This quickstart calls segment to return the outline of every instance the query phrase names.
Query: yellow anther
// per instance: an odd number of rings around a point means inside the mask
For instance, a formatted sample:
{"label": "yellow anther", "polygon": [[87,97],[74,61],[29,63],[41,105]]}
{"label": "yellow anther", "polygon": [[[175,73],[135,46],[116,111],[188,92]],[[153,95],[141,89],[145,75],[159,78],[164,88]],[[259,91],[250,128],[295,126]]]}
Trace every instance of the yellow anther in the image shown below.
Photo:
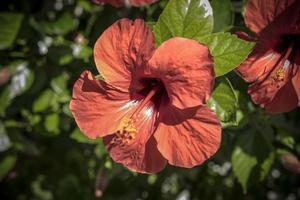
{"label": "yellow anther", "polygon": [[122,147],[123,146],[129,144],[134,139],[137,132],[137,130],[134,125],[134,123],[136,120],[128,118],[124,118],[121,122],[119,126],[118,130],[115,134],[115,137],[111,140],[111,144],[115,143],[119,141],[120,141]]}
{"label": "yellow anther", "polygon": [[283,81],[285,76],[285,71],[284,67],[280,67],[276,72],[275,74],[270,77],[275,81]]}

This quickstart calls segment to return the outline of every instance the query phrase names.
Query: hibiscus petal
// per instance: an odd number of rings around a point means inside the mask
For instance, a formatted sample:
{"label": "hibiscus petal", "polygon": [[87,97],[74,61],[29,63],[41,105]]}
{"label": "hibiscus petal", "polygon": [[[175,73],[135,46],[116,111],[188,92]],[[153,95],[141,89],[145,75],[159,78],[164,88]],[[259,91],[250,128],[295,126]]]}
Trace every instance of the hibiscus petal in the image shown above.
{"label": "hibiscus petal", "polygon": [[193,40],[183,38],[175,37],[164,42],[154,53],[149,62],[148,68],[145,71],[146,76],[159,79],[163,82],[171,103],[178,108],[184,108],[197,106],[205,104],[209,97],[210,97],[214,82],[214,73],[212,59],[207,47]]}
{"label": "hibiscus petal", "polygon": [[249,0],[246,6],[245,15],[245,22],[246,24],[253,32],[258,33],[268,25],[279,15],[284,11],[288,8],[287,7],[293,3],[299,1],[297,0]]}
{"label": "hibiscus petal", "polygon": [[267,75],[274,69],[276,64],[282,56],[280,54],[271,50],[265,50],[267,49],[261,46],[263,45],[258,45],[251,54],[236,70],[236,71],[245,81],[249,82],[253,82],[257,80],[261,77]]}
{"label": "hibiscus petal", "polygon": [[259,33],[261,40],[263,40],[267,41],[273,38],[275,38],[279,42],[283,35],[290,34],[299,34],[300,24],[299,22],[300,18],[299,11],[300,13],[300,1],[294,1],[294,3],[291,3],[290,6],[286,6],[285,10],[280,14],[266,27]]}
{"label": "hibiscus petal", "polygon": [[292,84],[292,82],[289,82],[283,86],[276,94],[272,101],[266,104],[265,108],[267,112],[272,113],[277,113],[288,112],[292,110],[297,107],[298,102],[298,98],[294,88]]}
{"label": "hibiscus petal", "polygon": [[[250,94],[252,99],[254,103],[259,104],[261,107],[265,107],[272,102],[275,97],[280,90],[287,84],[291,81],[292,75],[292,66],[290,62],[291,61],[285,60],[283,63],[282,57],[273,67],[271,71],[265,74],[264,76],[260,76],[257,81],[252,84],[248,89],[248,93]],[[281,92],[283,91],[287,91],[285,87]]]}
{"label": "hibiscus petal", "polygon": [[159,0],[129,0],[130,4],[133,6],[139,7],[142,6],[151,4]]}
{"label": "hibiscus petal", "polygon": [[131,76],[139,67],[143,66],[148,59],[152,52],[154,48],[153,43],[153,34],[143,21],[139,19],[132,21],[128,19],[122,19],[117,21],[102,34],[97,41],[94,48],[94,57],[97,68],[99,72],[104,78],[107,83],[123,91],[128,91],[129,86],[131,82],[132,77]]}
{"label": "hibiscus petal", "polygon": [[93,80],[93,75],[88,71],[84,71],[74,85],[72,98],[70,104],[70,109],[79,127],[84,134],[93,139],[99,136],[104,136],[115,132],[123,116],[127,114],[130,110],[130,102],[128,93],[124,93],[115,88],[112,87],[101,81]]}
{"label": "hibiscus petal", "polygon": [[221,126],[216,114],[206,107],[199,107],[182,110],[169,106],[161,108],[160,112],[162,115],[157,129],[154,134],[155,138],[158,143],[158,149],[171,165],[189,168],[199,165],[213,155],[218,150],[221,139]]}
{"label": "hibiscus petal", "polygon": [[157,114],[151,102],[141,110],[141,111],[137,121],[133,123],[133,127],[135,127],[136,131],[134,138],[130,138],[129,143],[124,143],[126,138],[122,138],[118,137],[118,133],[104,137],[103,141],[107,150],[114,161],[122,164],[126,167],[133,171],[141,173],[155,173],[162,170],[166,166],[167,162],[157,149],[155,140],[153,134],[157,117]]}
{"label": "hibiscus petal", "polygon": [[294,77],[292,78],[292,82],[295,90],[298,97],[298,106],[300,106],[300,50],[297,55],[296,53],[296,58],[294,62]]}

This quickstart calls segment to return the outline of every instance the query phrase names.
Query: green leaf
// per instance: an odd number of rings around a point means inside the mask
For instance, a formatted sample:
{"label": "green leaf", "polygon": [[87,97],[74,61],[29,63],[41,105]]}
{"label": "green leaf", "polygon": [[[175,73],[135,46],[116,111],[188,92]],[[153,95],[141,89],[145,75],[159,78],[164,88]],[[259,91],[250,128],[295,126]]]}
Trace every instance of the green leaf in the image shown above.
{"label": "green leaf", "polygon": [[0,33],[0,50],[8,48],[12,45],[18,33],[21,26],[22,18],[23,20],[23,16],[22,14],[3,12],[1,12],[0,15],[0,22],[1,26]]}
{"label": "green leaf", "polygon": [[273,163],[275,158],[275,154],[274,152],[270,152],[268,156],[261,164],[260,179],[260,181],[263,181],[268,174],[271,167]]}
{"label": "green leaf", "polygon": [[1,160],[0,165],[0,181],[10,172],[15,165],[17,158],[15,155],[9,155],[5,157],[3,157],[5,158]]}
{"label": "green leaf", "polygon": [[56,77],[52,79],[50,84],[55,93],[60,94],[61,94],[66,90],[67,86],[67,82],[68,78],[66,74],[64,73],[60,74],[62,75]]}
{"label": "green leaf", "polygon": [[263,133],[259,133],[252,130],[251,130],[241,135],[240,136],[234,149],[232,155],[231,160],[232,158],[233,171],[238,180],[242,186],[245,193],[247,190],[247,188],[250,184],[250,180],[255,180],[259,181],[263,180],[268,173],[274,159],[274,153],[270,141],[264,137]]}
{"label": "green leaf", "polygon": [[50,103],[54,95],[53,91],[49,89],[48,89],[44,91],[43,92],[35,101],[34,100],[33,106],[32,108],[34,112],[39,112],[43,111],[49,107],[50,105]]}
{"label": "green leaf", "polygon": [[103,142],[101,142],[100,139],[97,143],[97,144],[94,150],[95,154],[98,158],[102,158],[106,153],[106,152]]}
{"label": "green leaf", "polygon": [[232,4],[230,0],[212,0],[211,5],[213,9],[214,17],[214,32],[218,32],[225,29],[229,27],[233,24],[234,20],[234,15],[233,8]]}
{"label": "green leaf", "polygon": [[75,140],[80,143],[95,144],[99,143],[102,140],[100,139],[96,139],[94,140],[90,139],[86,136],[77,128],[71,133],[70,138],[71,138]]}
{"label": "green leaf", "polygon": [[56,135],[59,134],[59,115],[57,113],[54,113],[47,115],[45,118],[44,124],[45,128],[47,131]]}
{"label": "green leaf", "polygon": [[22,110],[21,111],[22,117],[23,117],[28,121],[31,126],[34,126],[38,124],[41,120],[41,115],[37,114],[35,114],[29,113],[31,112],[25,109],[24,109]]}
{"label": "green leaf", "polygon": [[286,130],[278,128],[277,131],[277,140],[278,140],[283,144],[292,149],[294,149],[295,143],[295,141],[292,135],[287,132]]}
{"label": "green leaf", "polygon": [[53,200],[53,194],[51,190],[47,190],[43,188],[44,185],[46,181],[44,176],[42,175],[38,175],[38,177],[32,182],[31,183],[31,189],[33,193],[38,199],[43,200]]}
{"label": "green leaf", "polygon": [[235,148],[232,154],[233,172],[234,170],[235,175],[242,186],[245,193],[247,190],[247,183],[251,172],[257,163],[255,156],[251,155],[246,152],[240,147],[239,146]]}
{"label": "green leaf", "polygon": [[69,92],[67,88],[67,82],[69,78],[67,74],[68,73],[62,73],[62,74],[58,76],[53,79],[52,79],[50,84],[53,90],[56,94],[57,98],[58,101],[63,103],[68,102],[69,102],[70,98]]}
{"label": "green leaf", "polygon": [[44,22],[43,21],[40,25],[42,29],[43,29],[45,33],[49,34],[64,35],[75,29],[77,25],[75,18],[69,13],[71,12],[64,12],[61,16],[54,21]]}
{"label": "green leaf", "polygon": [[254,43],[245,41],[232,34],[220,32],[206,36],[196,38],[199,42],[203,43],[208,46],[211,53],[214,59],[214,66],[215,72],[217,77],[225,74],[231,71],[244,61],[250,53],[253,47],[254,47]]}
{"label": "green leaf", "polygon": [[154,27],[155,42],[157,46],[168,39],[175,36],[179,36],[192,39],[212,33],[213,26],[213,22],[212,9],[208,0],[170,0],[160,16],[157,22]]}
{"label": "green leaf", "polygon": [[209,107],[216,112],[217,115],[221,122],[223,127],[230,126],[236,126],[237,124],[237,118],[238,100],[236,96],[232,86],[229,80],[225,78],[221,78],[217,79],[216,85],[211,97],[208,102]]}

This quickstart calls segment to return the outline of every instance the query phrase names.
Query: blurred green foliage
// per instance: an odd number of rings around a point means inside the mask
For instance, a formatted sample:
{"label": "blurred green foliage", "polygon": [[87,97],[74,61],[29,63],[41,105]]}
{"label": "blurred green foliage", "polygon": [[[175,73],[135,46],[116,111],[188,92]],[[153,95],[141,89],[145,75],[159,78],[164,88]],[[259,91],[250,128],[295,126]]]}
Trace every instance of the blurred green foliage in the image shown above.
{"label": "blurred green foliage", "polygon": [[[243,41],[229,32],[246,29],[243,22],[242,9],[245,1],[212,0],[211,4],[214,10],[214,15],[203,18],[203,10],[196,8],[200,0],[162,0],[155,4],[142,8],[126,8],[116,9],[110,6],[95,5],[90,0],[46,0],[40,1],[2,0],[0,11],[0,166],[0,199],[13,200],[95,199],[103,193],[102,199],[115,200],[149,199],[153,200],[166,199],[221,199],[300,199],[299,183],[299,176],[294,175],[299,172],[300,164],[298,160],[300,153],[299,131],[300,127],[300,113],[299,108],[287,114],[269,115],[259,108],[253,105],[246,91],[247,85],[232,71],[248,54],[254,45]],[[173,36],[182,36],[194,39],[207,44],[215,60],[215,70],[218,77],[212,97],[209,102],[210,107],[214,109],[222,122],[223,130],[221,148],[214,157],[201,166],[188,170],[169,166],[163,172],[152,175],[144,175],[133,173],[112,161],[106,153],[100,139],[96,140],[88,140],[78,129],[69,110],[69,104],[73,84],[83,70],[88,69],[97,74],[93,60],[93,44],[102,32],[116,20],[124,17],[133,18],[142,18],[148,21],[154,31],[157,45]],[[178,6],[189,11],[178,10]]]}

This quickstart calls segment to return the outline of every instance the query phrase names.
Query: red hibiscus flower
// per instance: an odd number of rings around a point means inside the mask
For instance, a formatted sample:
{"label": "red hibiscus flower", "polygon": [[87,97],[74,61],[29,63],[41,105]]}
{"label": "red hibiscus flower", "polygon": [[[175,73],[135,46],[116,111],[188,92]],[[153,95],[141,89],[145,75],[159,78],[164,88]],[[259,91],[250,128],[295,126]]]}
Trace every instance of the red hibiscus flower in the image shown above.
{"label": "red hibiscus flower", "polygon": [[246,6],[245,15],[245,24],[255,33],[255,37],[249,37],[244,33],[239,35],[244,39],[258,41],[254,50],[247,60],[238,67],[237,72],[248,82],[252,83],[249,88],[248,91],[253,101],[266,109],[266,111],[273,113],[287,112],[300,105],[300,28],[300,0],[249,0]]}
{"label": "red hibiscus flower", "polygon": [[214,81],[213,63],[207,47],[193,40],[176,37],[165,42],[158,48],[154,50],[154,41],[152,33],[142,20],[134,20],[123,19],[118,21],[105,31],[96,42],[94,49],[94,56],[97,69],[106,81],[96,80],[90,72],[84,71],[73,87],[73,98],[70,103],[70,108],[80,129],[90,138],[103,137],[103,141],[106,148],[113,160],[124,165],[131,170],[143,173],[154,173],[163,169],[167,163],[177,166],[189,168],[201,164],[216,152],[219,146],[221,137],[221,127],[216,115],[205,104],[210,96]]}
{"label": "red hibiscus flower", "polygon": [[154,3],[155,2],[159,0],[94,0],[95,3],[98,3],[109,4],[116,7],[121,7],[125,5],[139,7]]}

